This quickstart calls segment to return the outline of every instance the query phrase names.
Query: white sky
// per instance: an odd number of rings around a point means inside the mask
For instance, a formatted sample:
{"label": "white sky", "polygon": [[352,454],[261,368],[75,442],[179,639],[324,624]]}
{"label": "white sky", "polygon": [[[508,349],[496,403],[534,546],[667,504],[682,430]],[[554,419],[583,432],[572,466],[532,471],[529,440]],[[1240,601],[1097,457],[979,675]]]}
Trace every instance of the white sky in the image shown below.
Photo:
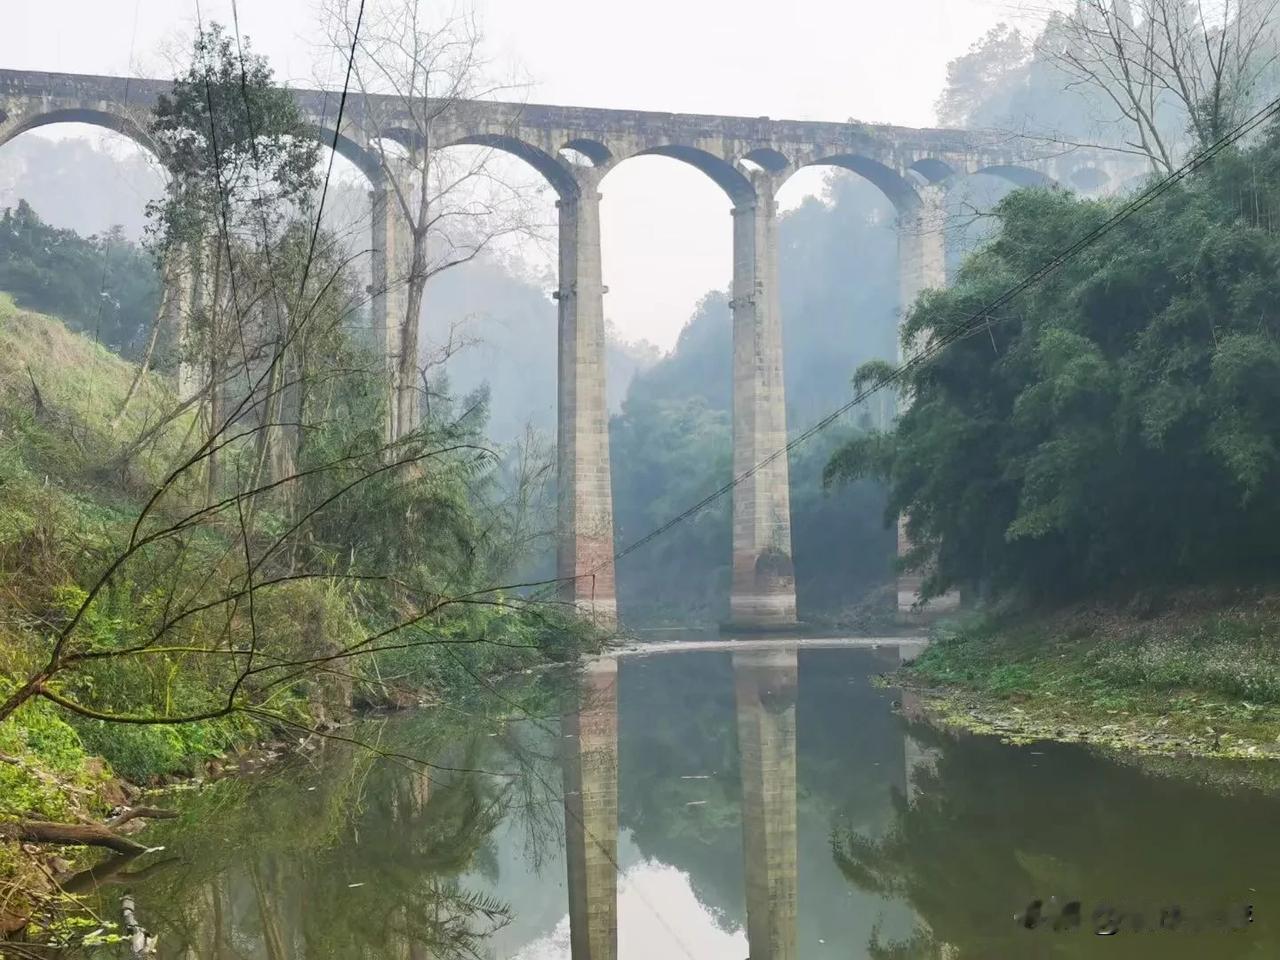
{"label": "white sky", "polygon": [[[1010,0],[768,0],[476,0],[494,62],[529,79],[528,101],[577,105],[802,119],[882,121],[915,126],[930,125],[947,64],[997,21],[1019,19]],[[674,160],[647,156],[622,163],[602,183],[606,314],[627,337],[670,346],[702,293],[728,284],[730,273],[729,201],[704,175]],[[7,68],[118,74],[130,71],[172,77],[171,55],[183,51],[196,21],[196,0],[0,0],[0,64]],[[317,0],[238,0],[241,29],[272,62],[280,79],[310,84],[317,73],[328,73],[329,55],[319,46]],[[821,187],[821,171],[804,171],[783,189],[784,206]],[[231,23],[231,0],[199,0],[203,19]]]}

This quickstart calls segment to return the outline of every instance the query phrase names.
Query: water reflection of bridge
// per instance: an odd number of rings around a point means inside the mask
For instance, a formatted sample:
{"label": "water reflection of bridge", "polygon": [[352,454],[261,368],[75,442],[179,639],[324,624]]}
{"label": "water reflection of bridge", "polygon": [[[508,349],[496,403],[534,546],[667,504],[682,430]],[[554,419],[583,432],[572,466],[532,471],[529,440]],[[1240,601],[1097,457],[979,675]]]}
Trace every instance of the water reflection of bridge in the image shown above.
{"label": "water reflection of bridge", "polygon": [[[797,738],[798,651],[795,645],[741,649],[731,653],[739,770],[747,937],[751,960],[794,960],[798,955]],[[565,831],[572,960],[616,960],[618,953],[618,883],[621,872],[618,856],[618,659],[603,659],[590,664],[583,673],[577,708],[564,716],[562,757],[565,794]],[[915,796],[914,775],[928,766],[930,758],[908,735],[904,740],[903,758],[908,802]],[[903,657],[917,648],[909,643],[903,649]],[[898,649],[887,648],[896,662]]]}

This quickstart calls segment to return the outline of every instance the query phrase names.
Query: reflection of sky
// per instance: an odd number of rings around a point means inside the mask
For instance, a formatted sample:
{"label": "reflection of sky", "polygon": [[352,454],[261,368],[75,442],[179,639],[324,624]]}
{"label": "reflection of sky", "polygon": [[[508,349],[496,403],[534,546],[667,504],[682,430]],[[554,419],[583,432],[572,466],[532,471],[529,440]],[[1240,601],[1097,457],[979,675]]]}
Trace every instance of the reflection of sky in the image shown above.
{"label": "reflection of sky", "polygon": [[[748,954],[746,932],[738,928],[731,933],[720,929],[710,911],[694,895],[688,874],[674,867],[653,861],[643,861],[626,870],[620,879],[618,892],[619,960],[648,960],[653,957],[705,960],[739,960]],[[514,960],[570,960],[570,924],[567,912],[552,931],[517,954]]]}
{"label": "reflection of sky", "polygon": [[[621,869],[618,888],[619,960],[647,960],[652,957],[706,960],[739,960],[747,955],[746,933],[741,928],[728,932],[718,925],[714,914],[698,900],[686,871],[642,856],[629,830],[619,832],[618,859]],[[473,874],[462,880],[463,888],[482,889],[511,904],[515,913],[511,923],[496,933],[485,945],[489,957],[518,960],[569,960],[570,938],[563,848],[553,848],[537,872],[520,853],[516,832],[508,821],[498,835],[499,879],[495,884]]]}

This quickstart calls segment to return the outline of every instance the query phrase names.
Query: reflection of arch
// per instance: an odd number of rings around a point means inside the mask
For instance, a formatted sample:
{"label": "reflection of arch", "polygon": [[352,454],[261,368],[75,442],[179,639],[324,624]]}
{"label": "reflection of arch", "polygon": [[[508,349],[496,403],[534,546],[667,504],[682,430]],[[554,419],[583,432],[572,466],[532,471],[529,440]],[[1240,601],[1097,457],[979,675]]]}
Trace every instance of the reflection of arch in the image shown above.
{"label": "reflection of arch", "polygon": [[598,166],[607,162],[611,157],[611,153],[607,146],[597,141],[584,138],[576,138],[568,141],[564,144],[564,148],[578,152],[590,160],[592,164]]}
{"label": "reflection of arch", "polygon": [[943,161],[935,158],[921,158],[910,165],[910,169],[921,175],[930,183],[938,183],[952,176],[955,171],[950,165]]}
{"label": "reflection of arch", "polygon": [[1012,165],[995,165],[974,171],[974,175],[986,175],[1000,178],[1008,181],[1021,188],[1040,188],[1051,189],[1058,186],[1057,182],[1047,175],[1029,168]]}
{"label": "reflection of arch", "polygon": [[334,151],[357,167],[371,183],[377,182],[381,175],[378,158],[349,138],[330,129],[318,126],[312,126],[307,130],[321,145]]}
{"label": "reflection of arch", "polygon": [[915,205],[917,199],[916,194],[910,182],[889,167],[867,157],[854,154],[842,154],[822,158],[809,162],[806,166],[828,165],[840,167],[856,173],[873,184],[900,210],[908,209]]}
{"label": "reflection of arch", "polygon": [[43,126],[58,123],[82,123],[98,126],[126,136],[151,154],[164,167],[162,155],[158,145],[146,130],[130,118],[104,111],[85,108],[65,108],[37,114],[22,120],[0,140],[0,145],[27,131]]}
{"label": "reflection of arch", "polygon": [[694,147],[673,144],[655,147],[639,151],[635,156],[655,155],[668,157],[688,163],[703,172],[725,191],[735,204],[754,199],[755,191],[747,177],[728,162],[705,151]]}
{"label": "reflection of arch", "polygon": [[477,134],[452,141],[444,146],[484,146],[503,151],[523,160],[544,176],[561,197],[571,197],[578,194],[578,186],[571,173],[561,161],[537,147],[509,135],[489,134]]}

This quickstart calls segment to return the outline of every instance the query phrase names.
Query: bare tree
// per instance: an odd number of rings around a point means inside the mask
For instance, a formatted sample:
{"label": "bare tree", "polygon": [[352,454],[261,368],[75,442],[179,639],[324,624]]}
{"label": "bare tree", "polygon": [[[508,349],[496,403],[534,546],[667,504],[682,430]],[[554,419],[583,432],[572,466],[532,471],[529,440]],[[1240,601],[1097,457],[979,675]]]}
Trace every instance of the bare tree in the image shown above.
{"label": "bare tree", "polygon": [[1278,0],[1138,0],[1078,0],[1072,14],[1053,18],[1039,41],[1040,52],[1067,72],[1076,82],[1095,90],[1113,103],[1128,128],[1127,145],[1145,155],[1157,172],[1172,172],[1186,146],[1204,147],[1218,140],[1253,112],[1262,76],[1276,63],[1276,15]]}
{"label": "bare tree", "polygon": [[392,210],[409,242],[398,263],[388,267],[387,287],[403,286],[404,298],[395,297],[395,328],[386,331],[385,350],[389,381],[388,438],[394,441],[411,433],[419,424],[421,400],[420,326],[425,288],[432,277],[474,259],[498,238],[532,229],[528,190],[507,176],[492,140],[468,151],[443,149],[458,144],[460,123],[471,103],[492,98],[514,86],[494,80],[482,55],[483,38],[473,13],[463,10],[433,20],[420,0],[386,0],[380,9],[366,9],[357,39],[355,27],[360,5],[354,0],[327,0],[326,18],[330,40],[337,50],[356,50],[352,64],[353,85],[359,92],[362,119]]}

